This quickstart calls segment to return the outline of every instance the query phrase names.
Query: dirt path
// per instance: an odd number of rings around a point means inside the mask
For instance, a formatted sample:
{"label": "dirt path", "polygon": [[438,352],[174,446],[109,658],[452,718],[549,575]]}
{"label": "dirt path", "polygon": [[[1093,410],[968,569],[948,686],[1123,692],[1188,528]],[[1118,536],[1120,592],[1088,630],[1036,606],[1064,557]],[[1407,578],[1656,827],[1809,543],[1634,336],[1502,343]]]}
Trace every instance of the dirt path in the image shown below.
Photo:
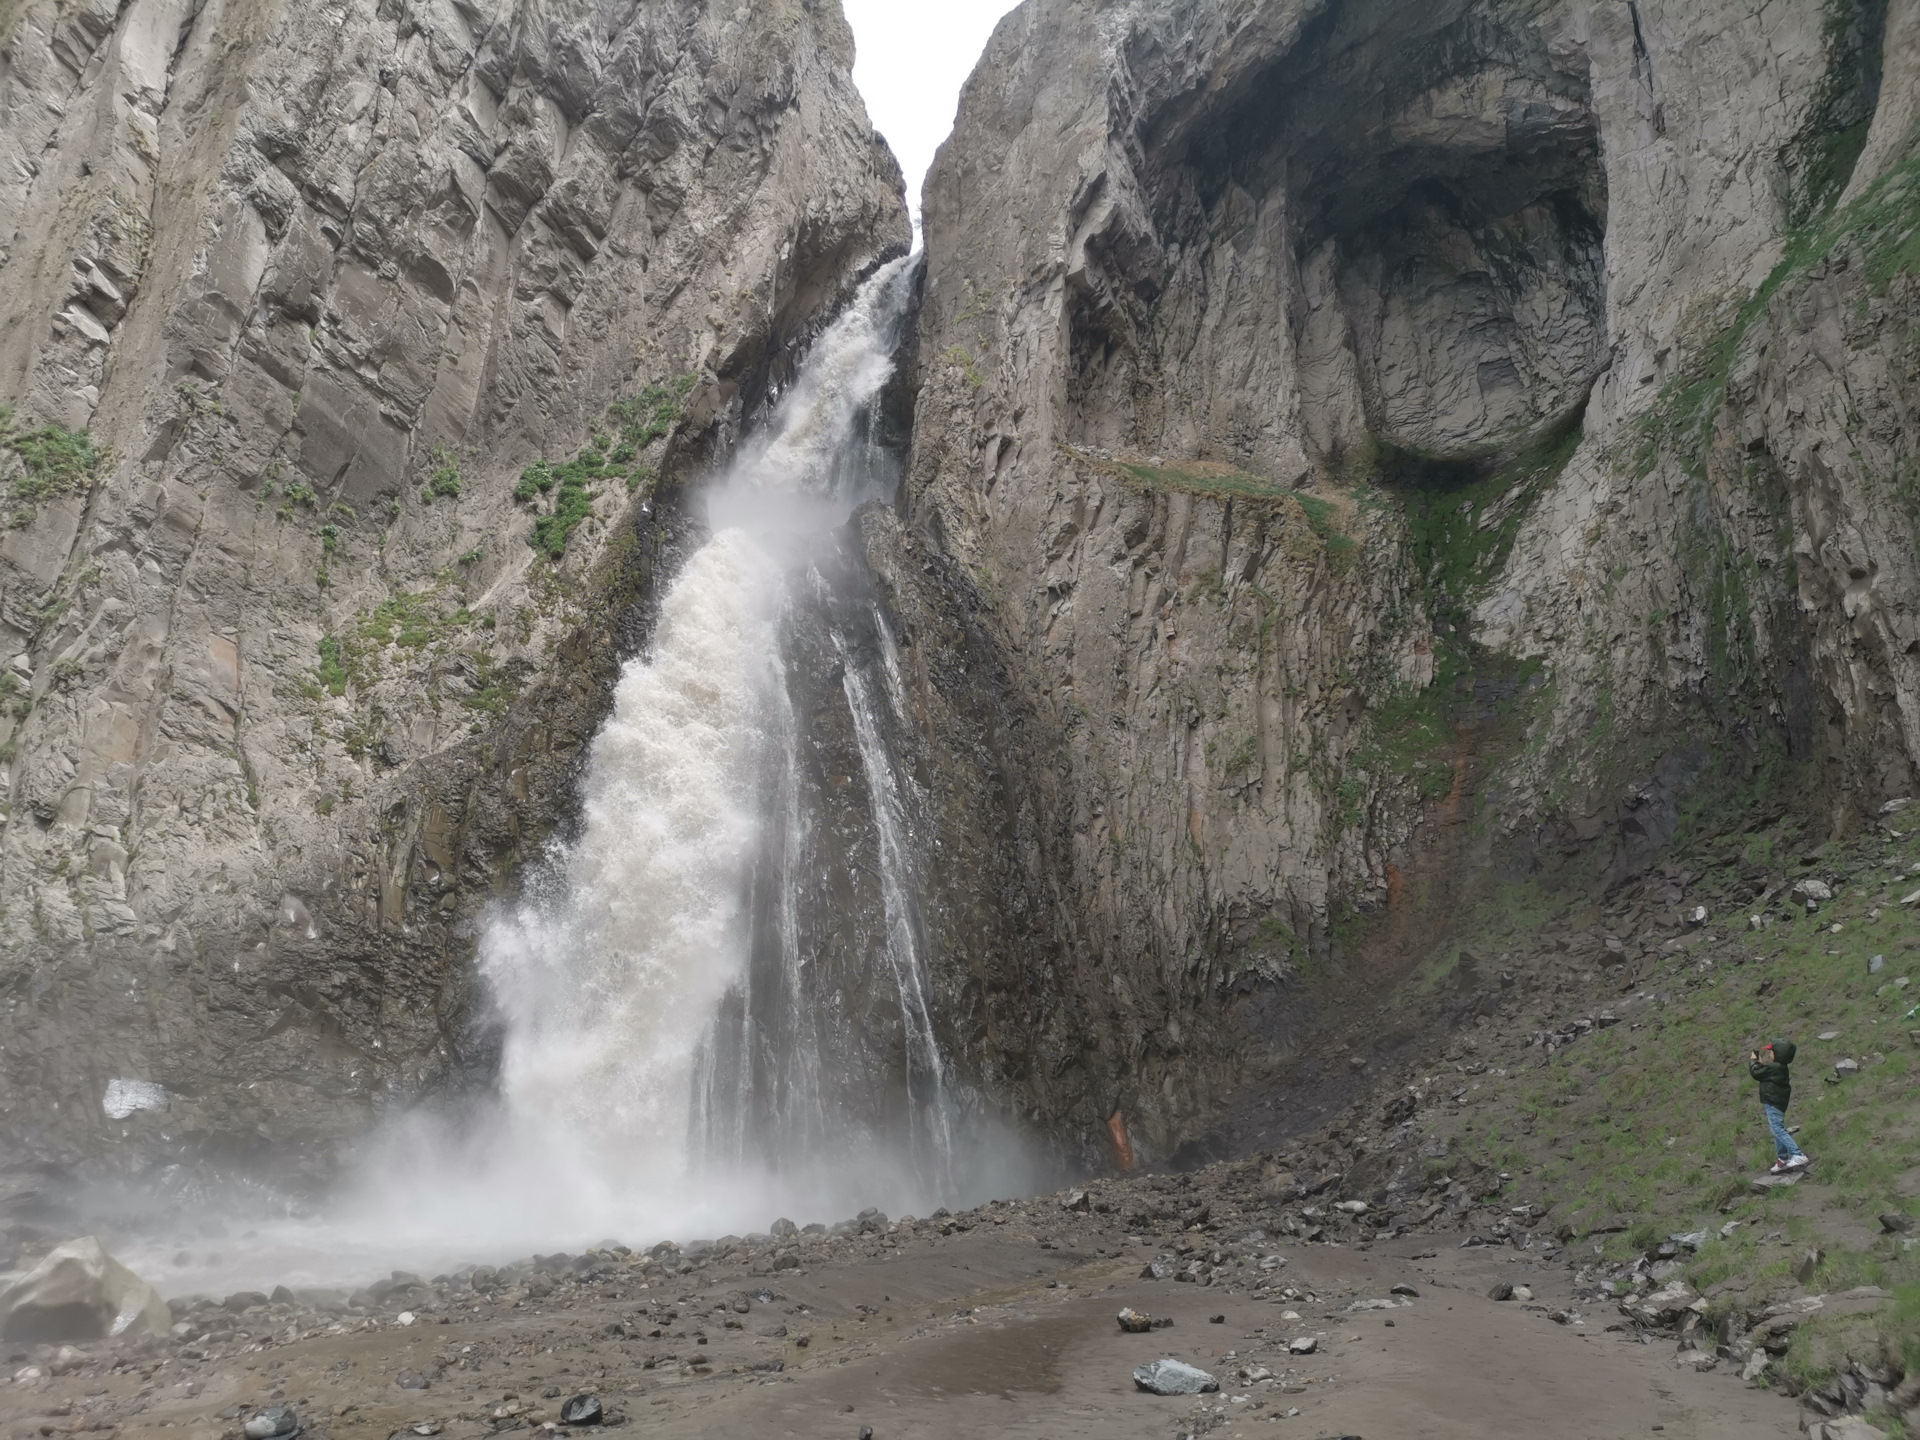
{"label": "dirt path", "polygon": [[[719,1267],[644,1287],[615,1277],[512,1306],[453,1299],[403,1325],[397,1312],[334,1322],[352,1329],[263,1342],[257,1331],[137,1359],[114,1373],[101,1361],[67,1373],[0,1386],[0,1435],[26,1440],[83,1432],[137,1440],[213,1440],[238,1436],[241,1418],[272,1402],[292,1404],[315,1440],[410,1440],[418,1433],[467,1440],[550,1424],[564,1396],[595,1392],[626,1434],[854,1439],[869,1425],[875,1440],[940,1440],[982,1436],[1217,1437],[1472,1437],[1476,1440],[1647,1436],[1660,1426],[1664,1440],[1729,1440],[1795,1433],[1794,1408],[1725,1374],[1681,1371],[1671,1344],[1605,1331],[1616,1315],[1573,1306],[1568,1273],[1511,1250],[1460,1250],[1443,1237],[1409,1236],[1364,1250],[1324,1245],[1260,1246],[1285,1262],[1267,1275],[1318,1301],[1257,1298],[1243,1289],[1139,1278],[1154,1250],[1096,1220],[1053,1249],[1018,1222],[908,1240],[893,1254],[845,1257],[767,1278]],[[1132,1367],[1163,1356],[1182,1358],[1220,1377],[1222,1392],[1197,1399],[1149,1397],[1131,1383]],[[1113,1318],[1122,1304],[1174,1319],[1171,1329],[1124,1335]],[[1533,1286],[1537,1308],[1485,1298],[1497,1279]],[[1349,1309],[1356,1301],[1385,1300],[1396,1283],[1420,1292],[1391,1311]],[[1289,1357],[1286,1342],[1310,1334],[1319,1344],[1312,1357]],[[427,1389],[401,1388],[403,1370],[428,1378]],[[1548,1311],[1572,1309],[1576,1323],[1554,1323]]]}

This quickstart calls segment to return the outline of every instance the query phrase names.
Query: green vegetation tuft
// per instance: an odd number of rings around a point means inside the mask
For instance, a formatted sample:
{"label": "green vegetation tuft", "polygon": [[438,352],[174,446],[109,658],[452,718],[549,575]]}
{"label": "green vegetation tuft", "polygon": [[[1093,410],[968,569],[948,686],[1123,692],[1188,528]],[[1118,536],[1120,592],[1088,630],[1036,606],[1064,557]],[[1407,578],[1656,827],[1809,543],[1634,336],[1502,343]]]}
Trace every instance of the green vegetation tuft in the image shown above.
{"label": "green vegetation tuft", "polygon": [[444,445],[435,448],[431,457],[434,469],[423,491],[423,498],[429,502],[436,498],[458,498],[462,491],[462,479],[452,451]]}
{"label": "green vegetation tuft", "polygon": [[18,507],[11,518],[16,526],[30,521],[39,502],[75,491],[90,483],[105,461],[105,455],[95,447],[88,431],[70,431],[55,423],[20,433],[12,428],[12,412],[6,407],[0,407],[0,447],[13,452],[23,467],[11,484],[11,497]]}
{"label": "green vegetation tuft", "polygon": [[317,675],[320,686],[333,696],[344,696],[350,677],[343,660],[341,642],[333,635],[325,635],[319,640],[318,649],[320,660]]}
{"label": "green vegetation tuft", "polygon": [[697,382],[697,376],[688,373],[667,384],[651,386],[635,397],[610,405],[607,414],[617,427],[617,437],[596,432],[576,456],[564,462],[536,461],[524,469],[512,493],[515,501],[531,505],[552,494],[552,509],[537,518],[528,543],[553,562],[564,558],[573,532],[593,513],[593,502],[601,482],[621,482],[631,495],[655,479],[655,469],[634,464],[643,449],[669,434],[682,415],[684,399]]}
{"label": "green vegetation tuft", "polygon": [[358,625],[359,639],[378,646],[397,644],[405,648],[420,649],[444,639],[470,623],[472,616],[463,605],[448,613],[439,603],[440,591],[401,592],[383,602],[361,619]]}

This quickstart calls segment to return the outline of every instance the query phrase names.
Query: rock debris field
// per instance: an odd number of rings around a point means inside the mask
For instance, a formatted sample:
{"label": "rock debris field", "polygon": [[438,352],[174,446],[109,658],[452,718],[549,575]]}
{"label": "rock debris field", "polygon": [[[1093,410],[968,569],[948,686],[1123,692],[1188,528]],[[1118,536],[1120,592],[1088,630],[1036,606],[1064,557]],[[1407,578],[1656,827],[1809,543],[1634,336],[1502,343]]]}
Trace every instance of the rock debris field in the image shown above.
{"label": "rock debris field", "polygon": [[[1791,1433],[1795,1410],[1726,1367],[1706,1374],[1674,1357],[1686,1304],[1605,1299],[1546,1233],[1517,1232],[1499,1244],[1453,1232],[1367,1228],[1368,1214],[1314,1205],[1314,1187],[1258,1158],[1185,1175],[1099,1182],[1088,1189],[920,1219],[869,1213],[842,1225],[638,1252],[617,1246],[426,1278],[400,1273],[353,1293],[286,1290],[174,1301],[169,1337],[78,1345],[8,1343],[0,1412],[8,1440],[76,1434],[254,1440],[300,1435],[348,1440],[609,1429],[649,1434],[855,1437],[1036,1436],[1537,1436],[1544,1433],[1702,1437]],[[1324,1215],[1316,1242],[1282,1232]]]}

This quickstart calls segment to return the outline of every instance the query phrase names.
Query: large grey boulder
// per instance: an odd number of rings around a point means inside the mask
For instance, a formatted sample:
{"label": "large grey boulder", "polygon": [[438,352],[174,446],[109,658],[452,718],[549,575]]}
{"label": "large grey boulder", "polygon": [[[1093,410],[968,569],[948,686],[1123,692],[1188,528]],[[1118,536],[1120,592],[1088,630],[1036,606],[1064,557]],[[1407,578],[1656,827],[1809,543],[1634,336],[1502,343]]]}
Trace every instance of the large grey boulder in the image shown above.
{"label": "large grey boulder", "polygon": [[171,1318],[167,1304],[155,1288],[109,1254],[95,1237],[84,1237],[61,1244],[31,1270],[0,1289],[0,1337],[8,1341],[53,1342],[167,1335]]}

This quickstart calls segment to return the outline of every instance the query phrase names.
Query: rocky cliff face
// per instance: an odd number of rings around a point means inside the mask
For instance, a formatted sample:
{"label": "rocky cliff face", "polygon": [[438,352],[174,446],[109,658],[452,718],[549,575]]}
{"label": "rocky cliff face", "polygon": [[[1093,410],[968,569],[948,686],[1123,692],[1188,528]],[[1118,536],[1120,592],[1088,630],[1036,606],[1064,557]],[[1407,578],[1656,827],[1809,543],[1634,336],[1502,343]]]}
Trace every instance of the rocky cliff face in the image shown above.
{"label": "rocky cliff face", "polygon": [[921,667],[929,748],[948,757],[946,853],[972,856],[969,889],[1003,897],[990,919],[947,907],[957,1046],[1094,1159],[1119,1111],[1138,1147],[1163,1156],[1208,1130],[1223,1099],[1292,1041],[1294,978],[1330,965],[1362,992],[1430,950],[1439,901],[1472,870],[1614,877],[1652,864],[1688,806],[1818,803],[1822,827],[1853,827],[1910,789],[1914,746],[1915,221],[1914,4],[1807,0],[1766,7],[1654,0],[1247,0],[1030,0],[999,26],[929,181],[914,453],[900,518],[876,518],[868,542],[916,636],[937,637]]}
{"label": "rocky cliff face", "polygon": [[0,1131],[14,1160],[53,1160],[83,1151],[170,1156],[301,1153],[315,1164],[389,1102],[449,1083],[473,1063],[472,918],[569,813],[576,758],[604,711],[613,667],[645,629],[651,574],[680,531],[677,480],[751,415],[807,334],[861,273],[907,241],[900,177],[850,85],[851,40],[834,0],[280,5],[272,0],[27,0],[0,6],[0,395],[10,408],[0,452],[8,518],[0,549],[0,742],[10,789],[0,856]]}

